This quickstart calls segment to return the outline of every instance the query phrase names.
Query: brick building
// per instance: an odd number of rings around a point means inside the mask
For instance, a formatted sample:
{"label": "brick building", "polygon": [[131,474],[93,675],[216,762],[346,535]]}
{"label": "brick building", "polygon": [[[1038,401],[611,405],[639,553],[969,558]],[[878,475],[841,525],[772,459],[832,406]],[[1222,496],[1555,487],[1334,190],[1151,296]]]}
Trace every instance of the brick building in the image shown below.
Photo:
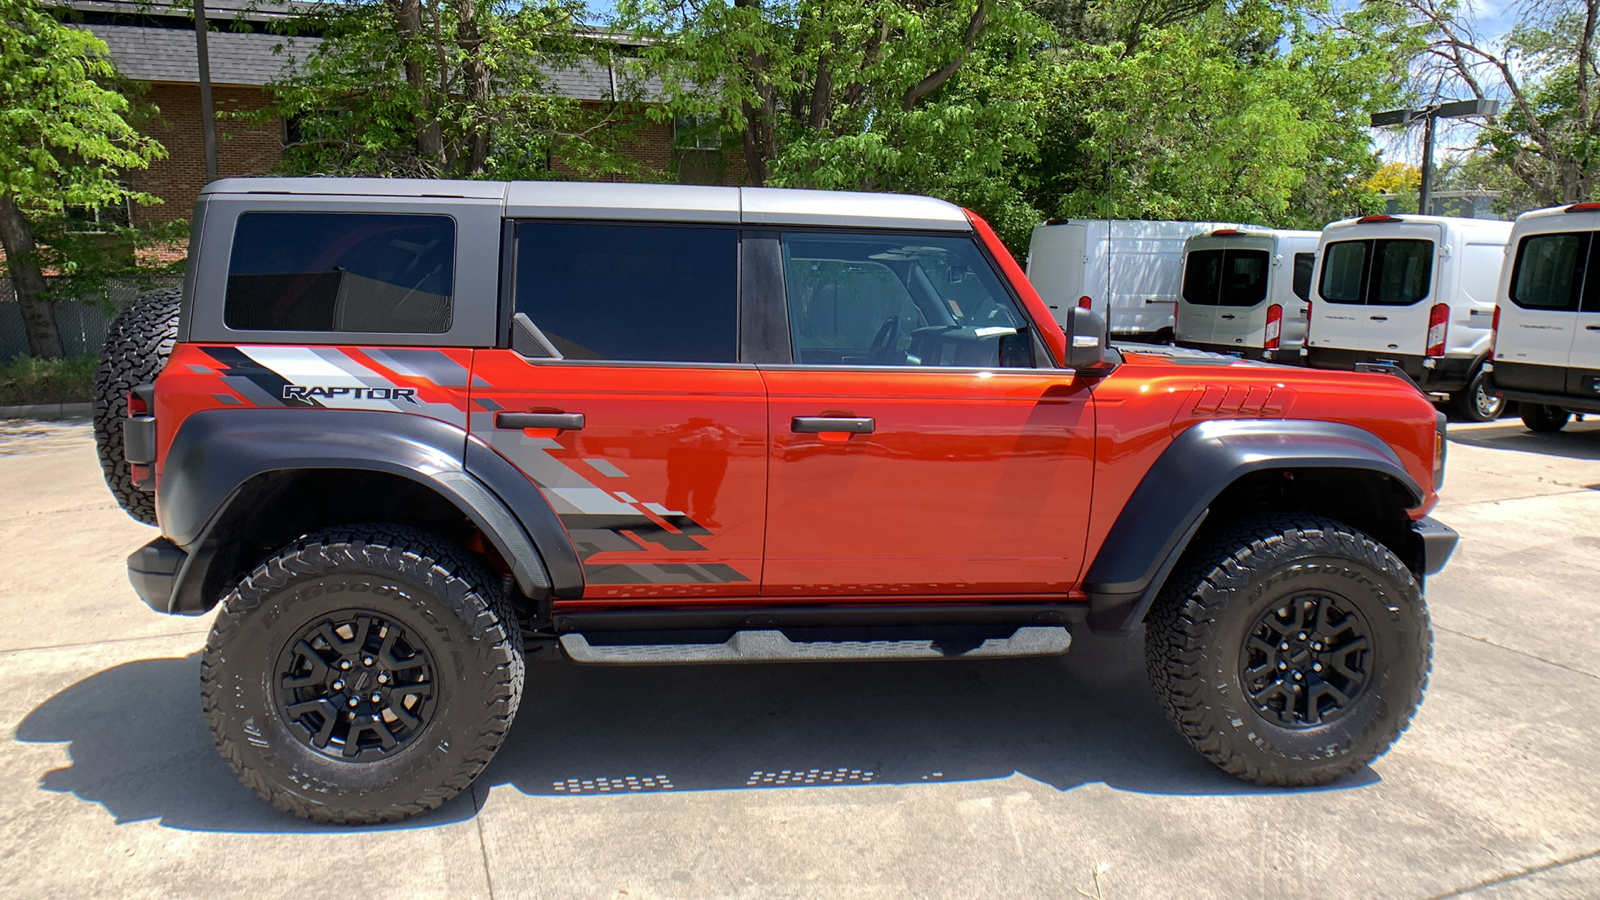
{"label": "brick building", "polygon": [[[145,128],[148,134],[161,142],[169,154],[145,170],[129,172],[130,187],[162,198],[160,205],[133,208],[129,214],[135,224],[190,218],[193,204],[206,181],[195,32],[190,10],[156,0],[61,0],[74,11],[73,22],[104,41],[120,74],[146,87],[145,98],[159,108],[159,119]],[[319,43],[316,37],[296,37],[292,44],[271,30],[273,22],[293,13],[290,6],[252,0],[206,0],[212,26],[207,39],[216,120],[218,172],[221,177],[267,175],[281,162],[287,134],[282,120],[251,118],[271,103],[266,85],[292,73],[295,58],[304,59]],[[645,123],[638,130],[629,152],[658,180],[718,184],[744,184],[747,176],[741,153],[727,151],[691,122]],[[592,63],[550,74],[557,91],[594,109],[612,102],[618,91],[618,73],[603,64]],[[647,102],[660,96],[660,84],[648,84],[643,92]],[[635,104],[626,113],[644,119],[644,107]],[[558,178],[563,170],[559,160],[552,160],[552,170]]]}

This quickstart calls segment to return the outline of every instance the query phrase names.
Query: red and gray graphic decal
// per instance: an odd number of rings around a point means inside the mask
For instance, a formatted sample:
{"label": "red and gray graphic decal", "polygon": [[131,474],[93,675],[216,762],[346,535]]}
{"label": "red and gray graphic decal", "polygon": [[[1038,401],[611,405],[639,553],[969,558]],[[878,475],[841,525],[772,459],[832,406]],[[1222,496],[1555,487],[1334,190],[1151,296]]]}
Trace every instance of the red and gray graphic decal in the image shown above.
{"label": "red and gray graphic decal", "polygon": [[[591,563],[590,559],[600,553],[683,552],[707,552],[699,539],[713,533],[684,512],[654,502],[642,501],[623,491],[612,491],[597,485],[567,461],[551,453],[564,449],[555,439],[532,437],[518,431],[497,430],[492,427],[492,414],[476,413],[485,426],[475,431],[498,452],[520,468],[541,490],[565,526],[583,563],[586,582],[593,585],[622,584],[719,584],[751,581],[747,576],[724,563]],[[581,463],[610,478],[626,478],[627,474],[605,459],[585,460]]]}
{"label": "red and gray graphic decal", "polygon": [[[217,364],[216,373],[226,387],[255,407],[291,407],[353,409],[411,413],[466,427],[465,394],[471,377],[467,368],[443,351],[418,349],[350,350],[335,347],[255,346],[203,346],[202,351]],[[218,394],[218,399],[229,403],[232,397]]]}

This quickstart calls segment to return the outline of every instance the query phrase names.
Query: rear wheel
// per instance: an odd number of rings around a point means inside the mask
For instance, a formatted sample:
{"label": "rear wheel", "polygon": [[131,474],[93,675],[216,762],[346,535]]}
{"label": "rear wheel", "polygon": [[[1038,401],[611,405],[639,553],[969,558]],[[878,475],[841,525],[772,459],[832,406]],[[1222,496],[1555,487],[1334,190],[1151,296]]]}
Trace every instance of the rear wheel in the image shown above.
{"label": "rear wheel", "polygon": [[137,520],[149,525],[157,525],[153,495],[134,487],[124,453],[123,424],[128,412],[128,395],[135,387],[152,383],[167,361],[177,336],[181,290],[173,288],[146,292],[117,316],[111,325],[102,349],[94,384],[93,421],[97,452],[107,484],[120,506]]}
{"label": "rear wheel", "polygon": [[225,598],[205,649],[202,668],[203,710],[220,752],[244,782],[278,808],[315,821],[361,824],[400,820],[437,807],[468,786],[495,755],[515,715],[524,681],[521,633],[509,603],[488,572],[460,550],[427,533],[408,528],[372,525],[329,529],[298,540],[264,562]]}
{"label": "rear wheel", "polygon": [[1521,416],[1522,421],[1529,430],[1540,433],[1555,433],[1561,431],[1572,417],[1569,412],[1558,407],[1537,404],[1523,403]]}
{"label": "rear wheel", "polygon": [[1506,402],[1504,396],[1492,392],[1489,374],[1480,368],[1466,387],[1452,395],[1452,402],[1458,415],[1467,421],[1484,422],[1496,420],[1505,412]]}
{"label": "rear wheel", "polygon": [[1240,522],[1192,549],[1167,583],[1147,619],[1146,660],[1152,684],[1177,729],[1202,755],[1233,775],[1258,784],[1286,786],[1320,785],[1356,771],[1386,751],[1408,724],[1424,693],[1431,656],[1431,630],[1417,580],[1394,554],[1368,536],[1338,522],[1314,516],[1271,515]]}

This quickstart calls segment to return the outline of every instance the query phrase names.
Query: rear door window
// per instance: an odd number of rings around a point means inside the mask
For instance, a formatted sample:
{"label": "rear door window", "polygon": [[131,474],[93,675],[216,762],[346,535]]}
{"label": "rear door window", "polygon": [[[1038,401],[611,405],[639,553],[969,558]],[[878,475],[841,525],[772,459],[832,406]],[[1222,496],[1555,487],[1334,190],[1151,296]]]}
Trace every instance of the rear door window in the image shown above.
{"label": "rear door window", "polygon": [[1590,251],[1591,235],[1587,232],[1531,235],[1520,242],[1515,259],[1509,294],[1511,301],[1520,308],[1543,311],[1575,311],[1579,309]]}
{"label": "rear door window", "polygon": [[1239,307],[1252,307],[1266,298],[1269,257],[1267,251],[1225,248],[1191,251],[1184,275],[1183,296],[1186,301],[1199,305]]}
{"label": "rear door window", "polygon": [[224,306],[224,321],[229,329],[312,332],[445,333],[452,322],[456,226],[452,217],[442,215],[248,212],[239,216],[235,227]]}
{"label": "rear door window", "polygon": [[529,318],[565,358],[587,360],[728,363],[738,360],[738,232],[731,228],[629,224],[595,224],[560,222],[523,222],[518,225],[515,273],[515,309]]}
{"label": "rear door window", "polygon": [[1323,299],[1333,303],[1356,305],[1411,306],[1428,296],[1431,290],[1434,243],[1428,240],[1408,239],[1378,239],[1362,241],[1341,241],[1328,244],[1319,293]]}
{"label": "rear door window", "polygon": [[1309,302],[1311,284],[1315,262],[1315,253],[1305,252],[1294,254],[1292,292],[1303,302]]}

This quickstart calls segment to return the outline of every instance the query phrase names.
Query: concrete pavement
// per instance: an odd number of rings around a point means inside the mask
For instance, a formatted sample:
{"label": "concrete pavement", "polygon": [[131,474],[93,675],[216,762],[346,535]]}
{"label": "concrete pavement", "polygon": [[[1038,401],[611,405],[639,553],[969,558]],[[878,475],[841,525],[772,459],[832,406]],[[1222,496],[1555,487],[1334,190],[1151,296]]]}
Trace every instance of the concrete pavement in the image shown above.
{"label": "concrete pavement", "polygon": [[198,710],[198,655],[209,621],[151,614],[127,588],[121,561],[153,532],[118,511],[101,483],[86,425],[0,423],[0,726],[0,895],[38,897],[334,894],[475,897],[1330,897],[1600,897],[1600,663],[1592,650],[1600,636],[1600,423],[1535,437],[1511,421],[1455,428],[1441,519],[1464,533],[1455,561],[1428,586],[1436,633],[1434,677],[1417,721],[1392,753],[1329,790],[1261,790],[1222,775],[1190,750],[1163,717],[1144,682],[1139,642],[1084,638],[1062,659],[912,664],[614,669],[576,667],[545,653],[531,659],[525,703],[506,746],[472,791],[425,818],[390,828],[316,827],[273,810],[240,784],[214,751]]}

